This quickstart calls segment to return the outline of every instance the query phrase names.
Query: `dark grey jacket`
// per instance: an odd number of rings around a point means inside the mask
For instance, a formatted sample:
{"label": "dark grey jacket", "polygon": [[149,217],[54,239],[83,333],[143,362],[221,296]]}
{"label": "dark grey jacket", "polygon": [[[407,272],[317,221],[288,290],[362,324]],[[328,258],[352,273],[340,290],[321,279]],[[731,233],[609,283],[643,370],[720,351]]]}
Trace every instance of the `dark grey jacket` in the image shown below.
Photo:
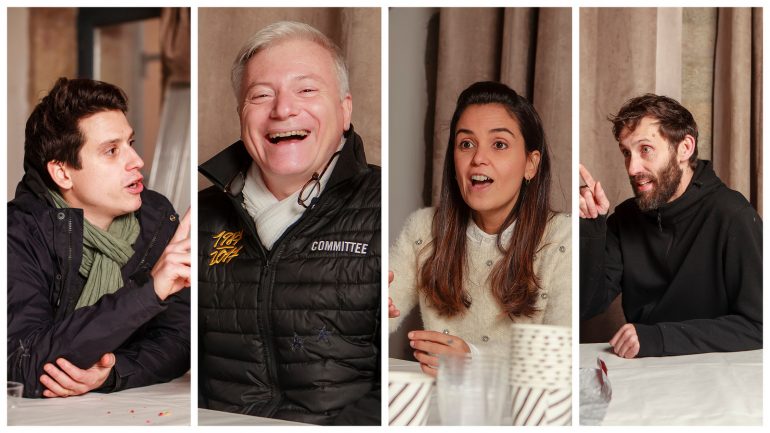
{"label": "dark grey jacket", "polygon": [[91,367],[104,353],[113,352],[116,356],[116,363],[109,378],[99,391],[108,392],[169,381],[184,374],[190,366],[190,290],[185,289],[163,302],[156,296],[149,272],[177,228],[178,217],[166,197],[146,189],[142,194],[143,203],[138,213],[141,231],[134,247],[136,253],[121,270],[125,285],[113,294],[103,296],[95,305],[74,310],[85,283],[78,271],[82,257],[83,209],[56,209],[39,174],[29,169],[17,188],[15,199],[8,204],[8,380],[24,383],[24,397],[41,397],[44,388],[39,381],[44,364],[63,357],[82,369]]}

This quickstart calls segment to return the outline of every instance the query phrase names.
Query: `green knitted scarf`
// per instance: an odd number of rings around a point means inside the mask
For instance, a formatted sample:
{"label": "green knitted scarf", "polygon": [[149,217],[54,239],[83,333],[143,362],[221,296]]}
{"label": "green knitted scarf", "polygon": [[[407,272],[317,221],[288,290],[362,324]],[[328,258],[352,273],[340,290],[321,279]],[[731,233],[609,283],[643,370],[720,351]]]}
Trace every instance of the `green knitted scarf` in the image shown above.
{"label": "green knitted scarf", "polygon": [[[83,247],[83,255],[79,273],[87,280],[75,309],[95,304],[104,295],[113,293],[123,286],[121,269],[134,254],[133,244],[139,235],[140,229],[138,220],[134,213],[130,213],[115,218],[107,231],[98,228],[84,218]],[[66,208],[70,207],[59,193],[49,190],[55,204],[59,208]]]}

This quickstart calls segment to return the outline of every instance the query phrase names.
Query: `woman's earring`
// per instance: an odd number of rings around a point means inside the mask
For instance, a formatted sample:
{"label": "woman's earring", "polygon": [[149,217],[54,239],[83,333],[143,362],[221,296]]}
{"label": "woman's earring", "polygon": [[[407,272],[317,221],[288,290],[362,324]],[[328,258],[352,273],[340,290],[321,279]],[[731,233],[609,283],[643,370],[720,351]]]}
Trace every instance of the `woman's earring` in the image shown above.
{"label": "woman's earring", "polygon": [[530,182],[531,179],[527,178],[525,178],[525,186],[529,186]]}

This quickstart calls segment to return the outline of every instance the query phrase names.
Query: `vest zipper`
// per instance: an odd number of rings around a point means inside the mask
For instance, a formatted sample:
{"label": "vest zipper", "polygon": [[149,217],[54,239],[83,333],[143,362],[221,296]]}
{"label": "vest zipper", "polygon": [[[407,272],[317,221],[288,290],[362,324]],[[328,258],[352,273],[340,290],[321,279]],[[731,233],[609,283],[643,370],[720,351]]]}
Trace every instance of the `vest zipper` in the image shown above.
{"label": "vest zipper", "polygon": [[270,282],[270,271],[272,252],[268,252],[260,242],[253,219],[245,210],[235,197],[226,192],[229,197],[242,223],[245,223],[246,229],[254,242],[256,248],[262,256],[264,264],[260,277],[258,291],[255,296],[259,297],[259,291],[263,292],[265,297],[259,305],[258,326],[263,337],[263,343],[266,348],[266,357],[265,361],[271,384],[270,389],[272,396],[270,400],[264,407],[266,418],[274,415],[283,399],[280,390],[275,358],[276,352],[274,345],[270,313],[270,306],[272,299],[272,288]]}
{"label": "vest zipper", "polygon": [[260,306],[261,327],[264,338],[263,342],[266,346],[267,352],[266,362],[272,385],[271,392],[274,396],[266,408],[268,417],[273,416],[282,402],[283,398],[279,385],[279,380],[277,372],[276,357],[277,350],[274,343],[272,329],[270,325],[272,319],[270,315],[270,306],[272,302],[272,284],[270,284],[270,261],[266,260],[260,280],[260,288],[262,288],[265,298]]}

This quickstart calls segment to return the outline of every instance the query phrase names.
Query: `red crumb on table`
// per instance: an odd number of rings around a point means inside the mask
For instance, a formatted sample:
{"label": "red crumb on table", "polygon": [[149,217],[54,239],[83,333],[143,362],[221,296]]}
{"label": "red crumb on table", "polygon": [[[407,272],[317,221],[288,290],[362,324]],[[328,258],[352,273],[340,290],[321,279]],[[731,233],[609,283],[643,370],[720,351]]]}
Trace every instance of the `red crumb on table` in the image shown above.
{"label": "red crumb on table", "polygon": [[136,412],[132,409],[131,410],[130,408],[129,413],[133,413],[132,414]]}
{"label": "red crumb on table", "polygon": [[146,423],[150,423],[152,422],[148,419],[147,421],[146,419]]}
{"label": "red crumb on table", "polygon": [[111,413],[111,411],[107,411],[107,414],[110,415]]}
{"label": "red crumb on table", "polygon": [[158,416],[166,416],[171,415],[171,411],[169,410],[165,410],[165,411],[160,412],[159,411]]}

